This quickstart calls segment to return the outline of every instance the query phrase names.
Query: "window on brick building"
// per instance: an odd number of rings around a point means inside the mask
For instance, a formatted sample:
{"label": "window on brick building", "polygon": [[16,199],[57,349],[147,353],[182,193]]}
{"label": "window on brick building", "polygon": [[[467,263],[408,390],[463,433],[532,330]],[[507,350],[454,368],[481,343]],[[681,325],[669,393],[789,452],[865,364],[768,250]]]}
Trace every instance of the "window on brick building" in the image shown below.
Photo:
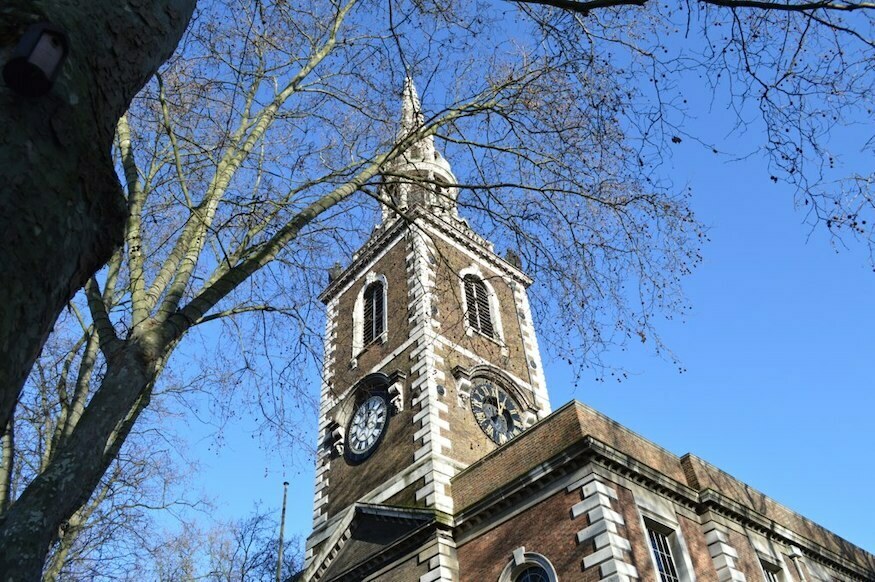
{"label": "window on brick building", "polygon": [[548,582],[550,581],[548,572],[544,568],[539,565],[529,565],[514,578],[514,582]]}
{"label": "window on brick building", "polygon": [[479,333],[490,338],[496,338],[495,329],[493,323],[488,290],[482,279],[474,275],[464,275],[464,284],[465,302],[467,322],[470,328]]}
{"label": "window on brick building", "polygon": [[353,325],[352,334],[352,349],[350,367],[355,368],[358,364],[358,358],[367,347],[376,342],[387,342],[387,281],[385,276],[369,272],[365,279],[365,283],[358,292],[352,314]]}
{"label": "window on brick building", "polygon": [[499,577],[499,582],[558,582],[558,578],[552,565],[546,557],[540,554],[532,552],[527,552],[525,548],[521,547],[514,550],[512,559],[506,566]]}
{"label": "window on brick building", "polygon": [[781,567],[777,564],[761,559],[760,564],[762,568],[766,582],[782,582],[784,579],[781,572]]}
{"label": "window on brick building", "polygon": [[661,582],[681,582],[672,549],[673,544],[671,538],[675,535],[672,530],[654,522],[646,522],[648,536],[655,564],[660,577]]}
{"label": "window on brick building", "polygon": [[363,318],[363,346],[366,346],[381,336],[384,330],[385,304],[385,295],[382,281],[378,281],[370,284],[364,291]]}

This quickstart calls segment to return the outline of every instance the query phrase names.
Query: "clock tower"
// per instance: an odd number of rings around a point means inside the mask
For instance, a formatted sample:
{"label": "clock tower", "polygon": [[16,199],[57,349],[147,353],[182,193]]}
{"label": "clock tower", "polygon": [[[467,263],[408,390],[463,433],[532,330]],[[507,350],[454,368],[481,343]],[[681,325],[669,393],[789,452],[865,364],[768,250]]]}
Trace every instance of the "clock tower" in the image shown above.
{"label": "clock tower", "polygon": [[[385,170],[378,192],[383,203],[380,223],[344,271],[335,272],[321,297],[327,309],[312,535],[307,540],[305,569],[292,580],[311,582],[552,582],[578,580],[587,582],[806,581],[875,581],[875,557],[694,455],[677,456],[582,403],[571,401],[551,413],[527,293],[530,281],[511,254],[505,260],[457,213],[458,181],[429,136],[415,143]],[[407,137],[424,123],[416,91],[408,79],[403,92],[400,137]]]}
{"label": "clock tower", "polygon": [[[457,211],[458,187],[449,162],[437,151],[432,136],[415,143],[386,170],[379,191],[383,214],[372,235],[342,272],[334,273],[321,297],[327,308],[313,523],[314,530],[307,543],[307,579],[333,579],[325,576],[341,538],[350,535],[356,523],[379,516],[396,521],[395,532],[416,527],[423,515],[452,517],[454,504],[450,481],[456,474],[514,437],[551,412],[526,290],[531,281],[520,269],[519,259],[498,257],[491,244],[472,230]],[[421,126],[423,118],[416,90],[409,78],[403,90],[399,135],[403,137]],[[453,546],[451,533],[443,532],[435,538],[445,549]],[[457,579],[450,566],[445,579]]]}

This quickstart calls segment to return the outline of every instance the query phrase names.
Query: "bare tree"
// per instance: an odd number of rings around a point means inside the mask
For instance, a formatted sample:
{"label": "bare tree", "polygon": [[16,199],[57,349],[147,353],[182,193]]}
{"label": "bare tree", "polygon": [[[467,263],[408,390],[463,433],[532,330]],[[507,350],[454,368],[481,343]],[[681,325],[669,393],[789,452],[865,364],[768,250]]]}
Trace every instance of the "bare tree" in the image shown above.
{"label": "bare tree", "polygon": [[[140,561],[137,566],[138,576],[169,582],[200,580],[212,582],[257,582],[273,580],[276,574],[279,544],[278,539],[278,524],[274,514],[256,508],[248,516],[226,522],[215,523],[205,529],[189,522],[180,533],[165,532],[156,543],[152,544],[149,557]],[[283,581],[292,577],[303,565],[303,548],[301,539],[294,537],[284,543],[281,573]]]}
{"label": "bare tree", "polygon": [[[70,579],[93,579],[95,573],[107,575],[114,570],[125,570],[143,550],[143,533],[154,527],[152,516],[158,511],[187,508],[204,503],[185,489],[186,475],[197,467],[189,462],[178,463],[180,449],[166,429],[162,430],[168,414],[158,405],[150,410],[143,426],[149,428],[132,432],[88,500],[59,527],[57,542],[52,546],[43,574],[43,580]],[[77,424],[93,388],[92,378],[101,376],[103,371],[93,352],[92,329],[80,327],[72,313],[60,321],[59,330],[45,347],[36,367],[19,400],[12,430],[7,431],[10,446],[0,467],[4,503],[11,503],[25,486],[47,467]],[[69,324],[79,328],[79,334],[69,333]],[[178,468],[182,463],[187,467],[184,472]]]}
{"label": "bare tree", "polygon": [[[871,263],[875,247],[872,185],[875,178],[870,168],[843,165],[844,154],[873,150],[873,134],[869,122],[875,109],[873,98],[875,40],[872,35],[875,4],[868,2],[765,2],[757,0],[707,0],[662,4],[641,0],[537,0],[524,2],[528,13],[541,24],[543,36],[565,51],[569,42],[587,44],[600,53],[613,55],[622,63],[614,71],[623,90],[609,107],[618,107],[620,115],[636,105],[640,114],[639,134],[642,140],[659,144],[665,152],[684,139],[694,140],[728,159],[762,156],[770,162],[762,183],[785,182],[795,187],[796,201],[813,226],[826,227],[837,240],[846,235],[859,239],[867,246]],[[710,96],[713,109],[724,110],[736,120],[735,133],[747,135],[751,150],[728,153],[719,142],[723,136],[710,138],[690,132],[685,115],[690,108],[681,82],[693,80]],[[639,94],[628,101],[621,94],[628,90]],[[846,128],[857,125],[860,130],[849,132]]]}
{"label": "bare tree", "polygon": [[[537,279],[544,310],[560,301],[565,308],[542,320],[563,331],[579,363],[599,366],[604,346],[637,338],[661,346],[652,316],[684,310],[678,279],[697,263],[701,232],[687,205],[688,196],[658,171],[667,146],[684,138],[682,94],[675,79],[687,69],[699,68],[717,91],[727,88],[741,121],[753,106],[769,135],[764,145],[787,180],[799,180],[801,195],[823,209],[817,163],[826,160],[819,140],[837,119],[822,120],[826,111],[848,114],[871,99],[871,45],[864,32],[870,5],[701,4],[670,6],[636,2],[568,2],[557,8],[526,4],[520,16],[509,3],[495,6],[369,1],[238,3],[230,1],[209,6],[198,16],[180,50],[116,126],[116,149],[126,203],[123,245],[73,303],[82,309],[88,353],[102,373],[90,376],[77,422],[47,463],[17,495],[6,494],[0,524],[0,572],[9,579],[33,579],[63,523],[86,505],[152,397],[161,374],[196,327],[221,324],[244,338],[282,333],[283,344],[261,341],[261,352],[244,340],[236,366],[228,369],[225,386],[261,374],[256,406],[265,414],[281,414],[305,395],[289,370],[306,353],[316,318],[311,301],[330,265],[358,245],[376,214],[375,198],[391,205],[381,181],[396,159],[425,139],[436,139],[456,168],[461,207],[474,226],[502,248],[516,248]],[[399,133],[395,99],[407,75],[415,75],[428,98],[422,115]],[[24,325],[36,310],[53,319],[59,308],[56,300],[48,307],[9,308],[17,318],[8,330]],[[44,324],[12,364],[27,369],[49,326]],[[701,41],[692,57],[666,38],[679,29]],[[19,389],[13,380],[4,409],[10,418]],[[99,110],[114,123],[121,111],[115,102]],[[75,278],[64,273],[63,300],[75,289]],[[861,20],[847,25],[838,14],[859,12]],[[15,435],[7,430],[3,443],[11,447]],[[264,362],[286,362],[285,367],[261,367]]]}
{"label": "bare tree", "polygon": [[[276,573],[279,553],[278,530],[277,520],[267,513],[257,510],[245,518],[235,520],[220,530],[214,530],[208,539],[209,573],[206,578],[218,582],[241,582],[273,579]],[[303,566],[301,539],[294,537],[284,543],[281,571],[281,580],[287,580]]]}

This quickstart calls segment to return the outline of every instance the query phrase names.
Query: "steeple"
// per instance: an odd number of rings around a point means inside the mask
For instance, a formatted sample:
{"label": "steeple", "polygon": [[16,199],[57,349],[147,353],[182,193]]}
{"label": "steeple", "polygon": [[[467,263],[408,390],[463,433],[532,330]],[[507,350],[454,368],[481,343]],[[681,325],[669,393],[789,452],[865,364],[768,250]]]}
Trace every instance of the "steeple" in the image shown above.
{"label": "steeple", "polygon": [[[402,93],[401,123],[398,137],[401,138],[421,127],[424,123],[424,116],[421,109],[421,103],[415,86],[411,78],[407,75]],[[427,139],[433,144],[433,140],[430,135]]]}
{"label": "steeple", "polygon": [[[395,209],[404,212],[418,206],[426,207],[434,214],[448,214],[457,218],[456,201],[458,194],[457,181],[447,161],[436,148],[433,135],[427,135],[414,143],[387,165],[379,192],[380,199],[386,201],[382,206],[382,223],[386,225],[395,215]],[[407,75],[401,95],[401,117],[397,137],[399,141],[423,128],[426,123],[418,93],[411,77]]]}
{"label": "steeple", "polygon": [[330,282],[320,297],[327,307],[312,536],[308,540],[304,581],[374,580],[349,569],[380,545],[410,551],[413,535],[432,536],[412,555],[418,569],[378,577],[382,580],[459,580],[453,537],[442,517],[439,525],[436,515],[452,516],[455,506],[451,481],[456,474],[519,435],[551,411],[526,289],[531,282],[518,265],[497,256],[490,243],[476,234],[457,213],[458,182],[448,163],[437,150],[433,136],[421,134],[433,122],[424,112],[413,82],[408,77],[402,91],[397,139],[406,146],[384,168],[379,191],[383,208],[383,221],[343,271],[332,270]]}

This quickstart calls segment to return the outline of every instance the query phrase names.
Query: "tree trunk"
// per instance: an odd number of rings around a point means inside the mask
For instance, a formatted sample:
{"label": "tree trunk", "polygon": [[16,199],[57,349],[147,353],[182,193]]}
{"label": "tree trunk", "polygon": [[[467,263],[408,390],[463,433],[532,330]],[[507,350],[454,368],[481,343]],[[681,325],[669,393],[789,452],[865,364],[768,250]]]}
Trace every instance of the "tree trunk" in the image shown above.
{"label": "tree trunk", "polygon": [[158,333],[142,333],[128,340],[109,358],[104,379],[78,424],[43,472],[30,483],[21,495],[0,518],[0,578],[4,582],[32,581],[39,579],[51,543],[57,538],[59,529],[90,497],[147,400],[159,368],[165,345],[158,340]]}
{"label": "tree trunk", "polygon": [[0,67],[4,64],[29,23],[46,20],[66,30],[70,45],[67,61],[51,92],[39,98],[20,97],[0,81],[0,281],[0,355],[0,426],[5,426],[11,415],[22,386],[56,318],[70,297],[108,260],[115,247],[121,243],[127,207],[113,167],[111,149],[116,121],[125,111],[134,95],[173,51],[193,12],[195,0],[99,0],[80,2],[14,0],[0,5]]}
{"label": "tree trunk", "polygon": [[2,455],[0,455],[0,514],[1,516],[11,502],[11,486],[13,473],[14,453],[14,424],[11,418],[0,437],[0,449],[2,449]]}
{"label": "tree trunk", "polygon": [[82,521],[78,519],[79,511],[73,515],[60,537],[57,550],[46,564],[42,576],[42,582],[57,582],[58,579],[81,529]]}

